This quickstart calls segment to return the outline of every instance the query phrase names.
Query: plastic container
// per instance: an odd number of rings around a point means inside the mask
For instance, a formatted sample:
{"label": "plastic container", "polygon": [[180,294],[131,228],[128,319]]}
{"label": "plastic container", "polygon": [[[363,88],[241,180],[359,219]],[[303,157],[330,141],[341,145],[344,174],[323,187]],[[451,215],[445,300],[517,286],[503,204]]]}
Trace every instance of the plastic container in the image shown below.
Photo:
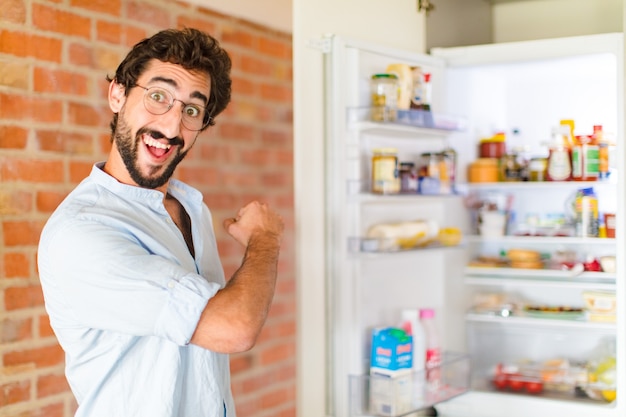
{"label": "plastic container", "polygon": [[420,321],[422,326],[425,343],[425,359],[424,366],[426,370],[426,382],[429,390],[437,390],[441,382],[441,372],[440,368],[442,357],[442,351],[438,332],[435,321],[435,313],[434,309],[428,308],[420,309]]}
{"label": "plastic container", "polygon": [[468,166],[468,179],[470,183],[474,183],[497,182],[499,178],[498,164],[499,165],[498,159],[494,158],[479,158]]}
{"label": "plastic container", "polygon": [[412,349],[413,356],[412,367],[413,371],[422,371],[425,367],[426,349],[425,334],[420,319],[420,313],[418,309],[403,309],[401,315],[402,322],[401,326],[405,331],[406,333],[411,335],[413,344]]}
{"label": "plastic container", "polygon": [[569,127],[563,125],[553,129],[552,136],[552,140],[549,145],[550,149],[548,158],[547,169],[547,181],[570,181],[572,173],[571,150],[568,139],[569,133]]}

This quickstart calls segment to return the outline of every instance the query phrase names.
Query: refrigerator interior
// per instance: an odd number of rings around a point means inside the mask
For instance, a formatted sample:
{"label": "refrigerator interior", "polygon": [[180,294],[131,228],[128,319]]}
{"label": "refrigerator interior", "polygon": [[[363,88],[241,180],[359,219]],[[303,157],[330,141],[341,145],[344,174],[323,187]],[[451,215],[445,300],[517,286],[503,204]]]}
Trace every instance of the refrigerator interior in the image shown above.
{"label": "refrigerator interior", "polygon": [[[623,282],[615,279],[624,268],[622,256],[617,256],[617,273],[611,276],[524,273],[472,270],[466,266],[480,254],[497,256],[513,248],[530,248],[549,254],[574,252],[579,257],[622,254],[623,236],[612,239],[575,239],[507,236],[497,240],[477,237],[476,213],[470,206],[475,199],[503,199],[509,203],[509,233],[513,233],[529,219],[572,211],[573,194],[582,186],[593,186],[602,213],[625,213],[621,186],[623,182],[621,76],[623,72],[621,49],[606,47],[580,55],[573,52],[582,40],[559,41],[553,46],[558,52],[551,56],[549,42],[544,42],[534,60],[526,42],[522,56],[514,56],[515,45],[510,45],[506,53],[511,59],[498,55],[503,45],[494,48],[474,47],[480,57],[472,61],[472,47],[437,50],[431,55],[418,55],[332,37],[332,49],[327,60],[327,194],[328,317],[330,370],[327,414],[337,416],[370,415],[367,406],[354,408],[355,394],[348,385],[348,379],[369,374],[372,329],[399,325],[402,308],[434,308],[443,351],[467,354],[471,367],[469,392],[437,406],[440,415],[523,416],[556,412],[571,415],[617,416],[624,413],[623,401],[608,402],[576,397],[573,392],[544,392],[537,396],[494,388],[491,374],[498,363],[543,363],[553,360],[566,360],[574,364],[583,363],[606,342],[614,354],[623,344],[624,310],[618,302],[617,323],[590,323],[574,320],[546,320],[524,317],[495,317],[471,312],[477,298],[499,295],[527,304],[583,307],[583,292],[602,291],[624,295]],[[594,125],[600,125],[617,144],[612,150],[610,180],[592,184],[571,182],[531,185],[527,183],[467,184],[467,166],[478,157],[478,141],[499,131],[507,133],[507,149],[521,147],[528,156],[548,156],[547,142],[551,139],[551,130],[562,119],[576,120],[576,134],[591,134]],[[432,74],[432,109],[434,116],[457,123],[455,128],[433,129],[397,124],[374,123],[367,121],[370,102],[369,77],[394,63],[418,65]],[[451,195],[380,196],[369,193],[373,150],[382,147],[396,147],[399,160],[422,164],[424,152],[438,152],[448,146],[457,151],[457,192]],[[462,246],[391,252],[363,251],[364,235],[375,224],[417,220],[435,221],[439,227],[457,227],[464,233]],[[618,387],[624,387],[624,372],[622,363],[618,367]],[[621,35],[607,37],[621,48]],[[572,49],[564,53],[563,44]]]}

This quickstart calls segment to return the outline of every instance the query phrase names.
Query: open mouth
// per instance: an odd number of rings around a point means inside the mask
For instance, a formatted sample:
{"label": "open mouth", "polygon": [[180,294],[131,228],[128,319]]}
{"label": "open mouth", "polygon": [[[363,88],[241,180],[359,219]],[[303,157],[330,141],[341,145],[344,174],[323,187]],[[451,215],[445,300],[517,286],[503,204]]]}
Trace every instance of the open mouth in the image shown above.
{"label": "open mouth", "polygon": [[150,154],[154,157],[160,159],[166,157],[168,153],[172,150],[173,146],[168,143],[164,143],[154,138],[149,134],[142,134],[142,140]]}

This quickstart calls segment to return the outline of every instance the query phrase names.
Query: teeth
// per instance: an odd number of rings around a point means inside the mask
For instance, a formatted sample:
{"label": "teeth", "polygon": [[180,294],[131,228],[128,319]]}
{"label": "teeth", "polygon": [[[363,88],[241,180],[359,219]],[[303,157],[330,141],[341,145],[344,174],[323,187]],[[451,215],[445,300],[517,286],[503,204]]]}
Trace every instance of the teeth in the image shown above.
{"label": "teeth", "polygon": [[157,148],[164,149],[168,150],[171,146],[172,145],[162,143],[153,138],[148,135],[144,135],[143,140],[146,145]]}

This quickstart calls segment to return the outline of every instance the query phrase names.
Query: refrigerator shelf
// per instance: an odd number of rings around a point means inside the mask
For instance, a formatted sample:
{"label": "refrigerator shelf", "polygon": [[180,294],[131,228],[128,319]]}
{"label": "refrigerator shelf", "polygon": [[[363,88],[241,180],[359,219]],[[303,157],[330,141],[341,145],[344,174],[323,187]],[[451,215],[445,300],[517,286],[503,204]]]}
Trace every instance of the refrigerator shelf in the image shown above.
{"label": "refrigerator shelf", "polygon": [[[434,136],[446,135],[451,132],[459,132],[465,130],[467,124],[465,119],[460,117],[436,112],[431,112],[420,110],[396,110],[397,115],[396,120],[390,121],[372,121],[370,117],[373,108],[368,106],[366,107],[349,107],[347,110],[347,120],[350,125],[357,130],[383,134],[391,132],[398,134],[408,134],[414,136],[417,132],[421,135],[436,135]],[[385,108],[385,114],[393,113],[391,109]]]}
{"label": "refrigerator shelf", "polygon": [[616,327],[615,323],[609,322],[600,322],[588,321],[585,315],[574,318],[541,318],[533,317],[520,313],[520,315],[513,315],[506,317],[499,316],[494,314],[483,314],[470,312],[466,314],[466,321],[473,322],[491,323],[496,325],[519,326],[531,326],[535,328],[540,327],[553,328],[571,328],[589,330],[615,331]]}
{"label": "refrigerator shelf", "polygon": [[572,284],[576,283],[607,284],[614,288],[616,280],[616,274],[601,272],[584,272],[576,274],[569,271],[544,269],[529,269],[498,267],[476,267],[470,266],[465,268],[465,272],[466,276],[475,278],[471,283],[480,283],[487,280],[501,282],[505,280],[509,283],[513,283],[521,281],[529,281],[534,285],[540,282],[544,282],[548,281],[558,283],[565,283]]}
{"label": "refrigerator shelf", "polygon": [[532,245],[539,244],[565,244],[588,245],[616,245],[616,238],[610,238],[582,237],[560,236],[518,236],[514,235],[494,236],[469,235],[465,236],[468,242],[474,242],[478,243],[483,242],[495,242]]}
{"label": "refrigerator shelf", "polygon": [[409,247],[404,248],[400,246],[395,238],[375,238],[353,237],[348,239],[348,248],[349,252],[355,254],[359,253],[368,254],[408,253],[426,250],[439,249],[450,249],[463,247],[462,240],[457,244],[452,245],[448,244],[442,244],[439,240],[435,239]]}
{"label": "refrigerator shelf", "polygon": [[609,178],[608,180],[598,181],[543,181],[539,182],[533,181],[507,182],[494,182],[468,183],[458,184],[459,189],[466,191],[495,190],[514,191],[529,190],[552,189],[570,189],[573,191],[580,188],[587,188],[591,187],[598,188],[615,188],[617,185],[616,181]]}
{"label": "refrigerator shelf", "polygon": [[349,375],[350,417],[367,416],[398,417],[431,407],[437,404],[454,398],[468,391],[470,384],[470,359],[468,355],[454,352],[443,352],[441,366],[425,371],[411,371],[401,372],[393,377],[380,375]]}

